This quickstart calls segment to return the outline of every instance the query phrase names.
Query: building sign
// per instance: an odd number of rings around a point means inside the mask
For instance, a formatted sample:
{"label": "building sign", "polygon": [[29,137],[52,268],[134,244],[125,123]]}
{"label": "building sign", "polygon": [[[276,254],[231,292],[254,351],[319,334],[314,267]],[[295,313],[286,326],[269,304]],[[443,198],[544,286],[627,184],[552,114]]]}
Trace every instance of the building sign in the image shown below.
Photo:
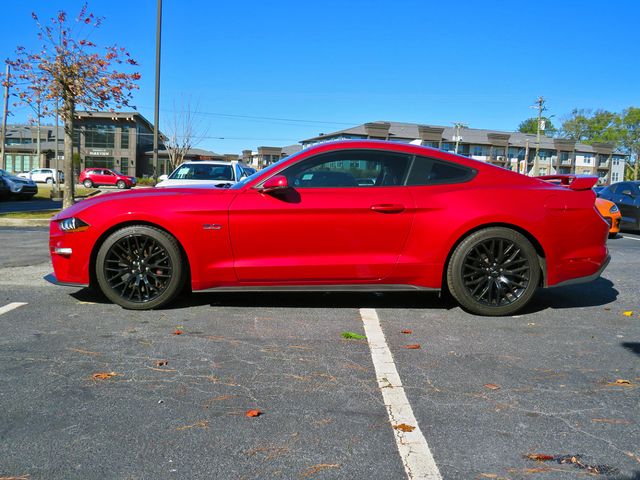
{"label": "building sign", "polygon": [[88,155],[91,156],[111,156],[111,152],[107,150],[104,150],[100,149],[100,150],[95,149],[93,150],[89,150]]}

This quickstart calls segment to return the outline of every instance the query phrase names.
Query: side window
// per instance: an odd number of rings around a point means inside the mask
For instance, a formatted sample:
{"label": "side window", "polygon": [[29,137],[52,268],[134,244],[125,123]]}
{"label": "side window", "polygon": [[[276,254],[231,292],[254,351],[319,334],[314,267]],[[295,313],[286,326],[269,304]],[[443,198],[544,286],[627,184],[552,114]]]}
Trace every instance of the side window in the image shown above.
{"label": "side window", "polygon": [[347,150],[318,155],[286,169],[283,173],[287,178],[289,184],[295,188],[359,187],[366,188],[372,188],[378,186],[398,186],[404,184],[411,155],[371,150]]}
{"label": "side window", "polygon": [[406,185],[415,186],[420,186],[440,184],[459,183],[465,182],[473,178],[477,172],[474,169],[444,161],[427,157],[416,156],[414,160],[408,180]]}
{"label": "side window", "polygon": [[621,194],[622,190],[624,190],[626,183],[617,183],[619,184],[612,185],[610,188],[611,192],[615,194]]}

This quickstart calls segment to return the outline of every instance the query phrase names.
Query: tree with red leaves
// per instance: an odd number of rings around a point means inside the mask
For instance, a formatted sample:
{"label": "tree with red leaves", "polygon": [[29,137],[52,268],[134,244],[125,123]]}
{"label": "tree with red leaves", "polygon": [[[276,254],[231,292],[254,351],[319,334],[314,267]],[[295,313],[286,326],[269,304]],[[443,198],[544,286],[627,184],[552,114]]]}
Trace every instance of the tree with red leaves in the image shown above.
{"label": "tree with red leaves", "polygon": [[29,52],[23,47],[17,47],[15,60],[8,61],[15,71],[12,87],[16,90],[19,101],[28,104],[38,103],[41,107],[43,117],[54,114],[53,104],[57,100],[61,101],[59,112],[64,124],[64,174],[65,178],[63,207],[66,208],[74,203],[73,148],[74,116],[78,107],[90,110],[103,110],[109,108],[131,107],[132,91],[138,88],[136,82],[140,77],[139,72],[123,73],[116,70],[119,66],[137,66],[136,62],[124,48],[115,45],[106,47],[104,52],[99,53],[97,45],[89,40],[90,33],[102,25],[103,18],[88,12],[86,2],[73,22],[69,21],[66,13],[62,11],[47,25],[42,24],[37,15],[33,13],[42,47],[39,52]]}

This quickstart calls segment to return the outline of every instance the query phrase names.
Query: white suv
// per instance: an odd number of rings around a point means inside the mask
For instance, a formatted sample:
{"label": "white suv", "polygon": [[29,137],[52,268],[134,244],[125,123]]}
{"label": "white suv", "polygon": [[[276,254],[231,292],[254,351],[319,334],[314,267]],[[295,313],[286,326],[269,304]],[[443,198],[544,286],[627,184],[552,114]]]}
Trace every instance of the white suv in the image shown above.
{"label": "white suv", "polygon": [[169,175],[163,175],[159,177],[160,182],[155,187],[174,187],[179,186],[184,187],[191,186],[206,185],[227,188],[236,183],[242,178],[248,176],[244,170],[242,164],[237,161],[225,162],[227,161],[188,161],[180,165]]}
{"label": "white suv", "polygon": [[[40,183],[53,184],[55,175],[54,174],[55,170],[48,168],[43,168],[41,169],[34,169],[29,172],[23,173],[18,174],[17,176],[24,178],[30,179],[34,181]],[[58,169],[58,179],[60,182],[64,182],[64,175],[62,171]]]}

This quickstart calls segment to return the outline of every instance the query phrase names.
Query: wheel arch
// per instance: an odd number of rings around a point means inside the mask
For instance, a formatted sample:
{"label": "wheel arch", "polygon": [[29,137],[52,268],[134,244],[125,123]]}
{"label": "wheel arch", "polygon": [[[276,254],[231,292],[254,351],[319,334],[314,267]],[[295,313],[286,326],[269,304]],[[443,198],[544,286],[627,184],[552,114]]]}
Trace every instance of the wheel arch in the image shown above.
{"label": "wheel arch", "polygon": [[186,266],[185,279],[184,284],[190,288],[191,284],[191,268],[189,258],[183,245],[179,238],[169,230],[161,225],[152,222],[139,220],[131,220],[113,225],[102,233],[95,242],[90,255],[89,264],[89,273],[90,285],[93,287],[97,286],[97,280],[95,266],[98,253],[105,240],[114,232],[123,228],[133,226],[149,226],[163,231],[175,239],[180,249],[180,252]]}
{"label": "wheel arch", "polygon": [[536,237],[526,229],[520,226],[511,223],[501,222],[493,222],[476,226],[464,232],[454,243],[449,250],[443,267],[441,280],[442,290],[448,291],[446,278],[449,265],[454,252],[458,245],[467,237],[475,232],[489,228],[498,227],[507,228],[515,231],[521,234],[531,242],[536,251],[541,272],[539,286],[543,287],[547,287],[547,257],[543,247]]}

